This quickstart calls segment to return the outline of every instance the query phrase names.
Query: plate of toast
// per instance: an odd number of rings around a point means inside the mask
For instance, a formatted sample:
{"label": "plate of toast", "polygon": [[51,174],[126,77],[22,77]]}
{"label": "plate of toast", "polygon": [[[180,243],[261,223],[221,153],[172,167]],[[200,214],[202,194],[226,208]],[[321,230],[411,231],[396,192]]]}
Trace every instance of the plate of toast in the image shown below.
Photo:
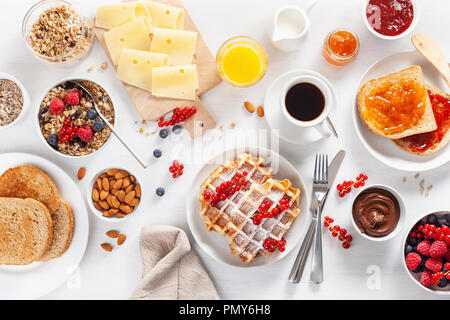
{"label": "plate of toast", "polygon": [[202,249],[219,262],[238,267],[253,267],[266,265],[282,259],[297,245],[301,238],[310,215],[307,212],[309,205],[305,195],[306,187],[296,169],[284,158],[272,151],[261,148],[251,147],[230,150],[216,156],[206,163],[196,176],[187,201],[187,217],[191,232]]}
{"label": "plate of toast", "polygon": [[359,137],[366,149],[378,160],[394,168],[405,171],[422,171],[429,170],[442,166],[450,161],[450,95],[446,92],[447,88],[445,82],[438,71],[417,51],[408,51],[387,56],[373,64],[363,76],[359,84],[353,116],[354,126]]}
{"label": "plate of toast", "polygon": [[84,200],[78,188],[71,178],[61,169],[50,161],[30,154],[15,153],[0,154],[0,284],[0,299],[34,299],[49,293],[59,287],[72,276],[77,275],[77,268],[84,254],[88,240],[89,222]]}

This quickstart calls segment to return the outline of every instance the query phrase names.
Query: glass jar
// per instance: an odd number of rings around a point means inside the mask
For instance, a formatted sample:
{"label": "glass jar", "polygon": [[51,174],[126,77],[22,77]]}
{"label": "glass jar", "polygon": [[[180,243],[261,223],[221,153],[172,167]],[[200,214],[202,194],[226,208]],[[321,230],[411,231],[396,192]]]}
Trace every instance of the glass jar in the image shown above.
{"label": "glass jar", "polygon": [[324,43],[323,50],[323,54],[326,60],[331,64],[339,66],[344,65],[351,61],[355,58],[359,51],[359,47],[360,45],[359,40],[356,34],[346,29],[336,29],[329,33],[326,38]]}
{"label": "glass jar", "polygon": [[91,22],[82,16],[76,8],[68,2],[63,0],[42,0],[29,9],[24,18],[22,26],[22,35],[26,45],[30,50],[39,60],[60,66],[67,66],[72,65],[86,57],[93,47],[94,39],[93,27]]}

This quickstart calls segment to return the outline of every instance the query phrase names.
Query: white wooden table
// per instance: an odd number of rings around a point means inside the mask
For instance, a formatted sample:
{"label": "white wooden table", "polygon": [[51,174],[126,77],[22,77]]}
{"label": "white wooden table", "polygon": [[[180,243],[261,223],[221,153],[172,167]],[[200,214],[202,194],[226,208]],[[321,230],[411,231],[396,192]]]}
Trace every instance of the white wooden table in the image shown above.
{"label": "white wooden table", "polygon": [[[369,176],[368,183],[383,183],[398,189],[407,201],[409,222],[429,212],[450,209],[448,194],[450,189],[449,164],[430,172],[422,173],[419,179],[414,179],[414,173],[404,173],[387,167],[371,157],[357,139],[351,120],[355,91],[360,77],[373,62],[392,53],[413,49],[408,37],[401,40],[390,42],[377,39],[363,25],[359,0],[336,1],[322,0],[311,10],[311,29],[303,49],[293,54],[280,53],[273,48],[266,36],[266,30],[276,9],[283,4],[302,3],[302,1],[218,0],[184,0],[185,5],[212,51],[216,51],[224,40],[235,35],[249,35],[261,41],[268,51],[270,60],[267,74],[261,82],[251,88],[237,89],[223,83],[203,96],[203,101],[220,125],[227,129],[232,121],[238,126],[234,130],[214,133],[208,141],[203,141],[204,146],[211,147],[202,158],[198,152],[201,141],[193,141],[181,135],[163,140],[156,135],[148,137],[137,132],[142,127],[147,133],[155,130],[155,125],[135,125],[140,118],[110,66],[105,72],[98,68],[107,58],[97,43],[87,59],[75,67],[68,69],[50,68],[36,60],[25,46],[21,34],[21,22],[26,11],[35,1],[2,1],[0,13],[0,26],[2,30],[2,49],[0,53],[0,71],[11,73],[23,82],[31,95],[33,111],[7,134],[0,136],[0,152],[27,152],[39,155],[56,163],[75,179],[78,168],[84,166],[92,174],[103,168],[117,165],[127,167],[142,179],[145,192],[142,212],[118,225],[102,221],[90,214],[90,236],[85,256],[80,266],[78,277],[45,297],[49,299],[127,299],[140,279],[141,271],[138,241],[141,226],[153,224],[168,224],[178,226],[186,231],[214,282],[221,297],[225,299],[303,299],[396,298],[415,299],[420,298],[437,299],[441,297],[428,294],[413,283],[404,272],[402,265],[401,236],[386,243],[373,243],[359,237],[351,226],[351,195],[341,199],[332,191],[324,213],[334,217],[337,223],[347,228],[355,238],[349,251],[342,249],[339,242],[325,232],[323,238],[325,281],[320,286],[309,284],[309,262],[306,267],[304,280],[298,285],[291,284],[286,280],[298,248],[282,260],[267,267],[246,269],[229,267],[213,260],[196,245],[189,231],[185,216],[185,197],[194,175],[208,155],[232,146],[219,136],[228,137],[238,130],[267,129],[264,119],[249,115],[242,106],[245,100],[262,105],[266,89],[279,74],[295,68],[308,68],[320,72],[331,80],[339,96],[339,107],[334,120],[340,135],[339,142],[332,138],[311,146],[294,149],[281,146],[280,152],[296,166],[310,188],[315,153],[320,151],[333,155],[342,148],[349,152],[336,180],[352,179],[362,171]],[[53,154],[42,143],[36,133],[34,113],[46,88],[62,78],[79,75],[90,77],[106,87],[114,97],[118,120],[117,129],[151,165],[145,172],[115,138],[99,153],[85,160],[67,160]],[[323,40],[328,32],[336,27],[348,27],[357,33],[361,42],[361,50],[355,61],[345,67],[337,68],[327,64],[321,54]],[[436,39],[450,57],[450,43],[448,39],[450,3],[446,0],[422,1],[422,14],[416,31],[427,33]],[[116,227],[129,237],[124,245],[111,253],[104,252],[99,245],[106,240],[105,231]],[[184,176],[174,183],[168,175],[169,164],[176,157],[186,165]],[[111,0],[77,1],[92,18],[97,6]],[[419,182],[424,177],[426,185],[434,184],[428,198],[419,193]],[[153,194],[158,185],[166,188],[166,195],[160,199]],[[153,158],[152,151],[157,147],[163,150],[163,157],[157,160]],[[87,183],[86,179],[78,184],[84,195]],[[189,158],[187,151],[193,151],[195,157]],[[89,66],[94,66],[95,70],[87,74]]]}

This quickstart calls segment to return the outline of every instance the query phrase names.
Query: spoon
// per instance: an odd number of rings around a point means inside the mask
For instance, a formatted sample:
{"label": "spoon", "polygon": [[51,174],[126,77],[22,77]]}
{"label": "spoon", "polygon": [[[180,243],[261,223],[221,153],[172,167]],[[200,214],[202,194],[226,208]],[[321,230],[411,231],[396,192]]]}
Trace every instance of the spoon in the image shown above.
{"label": "spoon", "polygon": [[412,36],[412,42],[415,47],[426,59],[430,61],[433,66],[440,72],[447,84],[450,88],[450,68],[446,57],[444,53],[437,42],[433,39],[425,34],[417,33]]}
{"label": "spoon", "polygon": [[112,124],[106,119],[99,109],[95,101],[95,100],[89,91],[83,86],[79,83],[75,81],[69,81],[71,80],[67,81],[74,84],[77,86],[85,92],[91,99],[93,103],[95,109],[100,117],[103,121],[110,129],[117,138],[134,157],[141,165],[145,170],[149,166],[143,162],[143,161],[137,154],[122,138],[117,132],[114,128]]}

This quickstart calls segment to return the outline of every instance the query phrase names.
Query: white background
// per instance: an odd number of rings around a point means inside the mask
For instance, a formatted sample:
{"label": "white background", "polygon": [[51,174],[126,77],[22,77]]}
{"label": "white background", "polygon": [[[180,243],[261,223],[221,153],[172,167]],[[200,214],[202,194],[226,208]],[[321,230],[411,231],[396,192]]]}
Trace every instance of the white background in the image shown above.
{"label": "white background", "polygon": [[[80,266],[79,287],[69,288],[65,285],[45,297],[49,299],[125,299],[129,297],[140,279],[141,271],[138,242],[141,226],[155,224],[168,224],[178,226],[186,231],[217,288],[220,296],[225,299],[319,299],[378,298],[435,299],[440,297],[425,292],[411,281],[403,270],[402,259],[401,237],[382,243],[374,243],[359,237],[352,228],[350,218],[353,193],[341,200],[333,190],[328,200],[325,214],[334,217],[337,223],[347,228],[355,238],[349,251],[342,249],[339,242],[327,233],[323,234],[324,270],[324,283],[318,286],[309,283],[309,262],[302,283],[293,286],[286,280],[296,255],[297,249],[282,260],[267,267],[245,269],[226,266],[211,259],[194,243],[185,218],[185,195],[195,174],[200,167],[200,163],[191,163],[185,153],[177,158],[186,162],[185,175],[174,183],[168,175],[168,168],[175,152],[191,150],[189,138],[161,140],[157,135],[147,137],[136,132],[142,126],[146,132],[153,131],[155,124],[143,126],[134,124],[140,118],[110,66],[105,72],[98,68],[107,58],[97,43],[88,58],[75,67],[68,69],[50,67],[36,60],[24,45],[21,33],[21,21],[27,10],[35,1],[1,1],[0,22],[2,42],[0,54],[0,71],[11,73],[23,82],[31,95],[32,109],[21,122],[0,136],[0,152],[27,152],[42,156],[56,163],[76,180],[76,172],[81,165],[87,168],[89,176],[106,167],[117,166],[127,167],[143,181],[144,195],[142,210],[125,222],[113,224],[100,220],[90,214],[90,235],[86,254]],[[234,35],[249,35],[261,41],[268,51],[270,61],[267,75],[258,85],[244,89],[233,88],[224,83],[204,95],[202,99],[220,125],[226,129],[232,121],[240,128],[266,129],[266,122],[255,115],[249,115],[242,106],[244,100],[262,105],[266,89],[279,74],[297,68],[308,68],[320,72],[331,80],[336,89],[340,101],[334,121],[341,138],[337,142],[333,137],[308,147],[288,148],[282,146],[280,151],[297,167],[310,189],[314,153],[323,152],[333,155],[342,148],[349,152],[336,180],[352,179],[362,171],[369,176],[368,183],[382,183],[398,189],[406,200],[408,222],[433,211],[450,210],[448,193],[450,189],[449,164],[430,172],[422,173],[419,179],[414,179],[414,173],[406,173],[391,169],[372,158],[357,139],[351,120],[355,91],[361,76],[370,65],[384,56],[414,48],[408,38],[390,42],[375,38],[363,25],[359,0],[321,0],[311,11],[311,29],[304,47],[299,52],[288,54],[279,52],[272,47],[265,35],[277,7],[286,4],[302,4],[302,1],[218,0],[184,0],[185,5],[214,54],[223,41]],[[99,153],[87,159],[65,159],[51,152],[37,136],[35,112],[46,89],[60,79],[77,75],[87,76],[103,85],[113,97],[118,117],[118,130],[152,167],[144,171],[115,138]],[[357,33],[361,42],[361,50],[356,60],[344,67],[334,67],[327,64],[321,54],[323,40],[328,32],[336,27],[348,27]],[[446,53],[450,55],[450,44],[448,40],[450,3],[446,0],[422,1],[422,14],[416,30],[430,35],[438,41]],[[99,244],[107,240],[105,232],[115,227],[127,235],[126,244],[110,253],[102,251]],[[372,290],[366,285],[369,275],[366,269],[372,265],[379,266],[381,273],[380,289]],[[88,16],[93,18],[97,6],[110,0],[83,1],[77,0]],[[433,184],[429,197],[420,196],[418,183],[423,177],[426,185]],[[221,142],[219,133],[209,145],[215,144],[217,150],[207,151],[212,154],[226,148]],[[166,195],[160,199],[153,194],[157,186],[166,187]],[[152,157],[154,147],[162,148],[163,157],[157,160]],[[89,179],[85,179],[78,184],[84,195]],[[95,66],[94,71],[87,73],[89,66]]]}

